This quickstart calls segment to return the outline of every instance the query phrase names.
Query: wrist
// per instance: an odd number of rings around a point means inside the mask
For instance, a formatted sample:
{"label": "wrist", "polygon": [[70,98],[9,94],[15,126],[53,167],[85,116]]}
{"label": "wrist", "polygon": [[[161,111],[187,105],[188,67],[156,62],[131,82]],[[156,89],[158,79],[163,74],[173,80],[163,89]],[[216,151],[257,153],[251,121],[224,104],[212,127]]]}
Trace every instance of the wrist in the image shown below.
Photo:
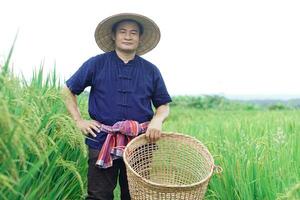
{"label": "wrist", "polygon": [[154,116],[151,121],[160,122],[158,123],[163,123],[163,119],[160,117]]}
{"label": "wrist", "polygon": [[82,118],[74,118],[73,121],[74,119],[75,123],[77,123],[83,120]]}

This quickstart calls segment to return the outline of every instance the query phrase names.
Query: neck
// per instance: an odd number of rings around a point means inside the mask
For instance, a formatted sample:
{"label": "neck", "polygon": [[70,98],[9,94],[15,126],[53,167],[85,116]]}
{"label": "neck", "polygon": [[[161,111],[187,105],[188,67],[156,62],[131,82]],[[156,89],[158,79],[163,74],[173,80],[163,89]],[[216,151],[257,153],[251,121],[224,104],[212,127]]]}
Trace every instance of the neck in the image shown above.
{"label": "neck", "polygon": [[124,63],[128,63],[129,61],[134,59],[136,53],[135,51],[131,52],[127,52],[121,51],[117,49],[115,50],[118,56]]}

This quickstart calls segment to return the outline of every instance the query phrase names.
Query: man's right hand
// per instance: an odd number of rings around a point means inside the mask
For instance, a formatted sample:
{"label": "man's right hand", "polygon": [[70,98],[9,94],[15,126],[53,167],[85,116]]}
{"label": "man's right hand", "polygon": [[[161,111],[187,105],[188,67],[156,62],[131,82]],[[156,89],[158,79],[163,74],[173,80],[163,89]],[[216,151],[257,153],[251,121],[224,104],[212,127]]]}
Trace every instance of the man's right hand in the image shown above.
{"label": "man's right hand", "polygon": [[79,119],[81,120],[77,120],[76,123],[77,126],[81,131],[84,135],[88,136],[88,134],[90,134],[94,137],[96,137],[97,136],[95,132],[99,133],[100,132],[101,124],[98,122],[94,120],[87,120]]}

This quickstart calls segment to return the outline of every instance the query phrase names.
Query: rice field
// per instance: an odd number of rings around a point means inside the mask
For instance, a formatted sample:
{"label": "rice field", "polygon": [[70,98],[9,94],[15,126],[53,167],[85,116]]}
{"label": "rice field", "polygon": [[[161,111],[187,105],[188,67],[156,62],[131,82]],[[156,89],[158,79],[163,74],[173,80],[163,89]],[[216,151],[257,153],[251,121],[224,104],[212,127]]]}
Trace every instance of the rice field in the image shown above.
{"label": "rice field", "polygon": [[[60,92],[60,83],[56,76],[55,70],[44,77],[42,68],[34,72],[31,81],[27,81],[10,73],[8,60],[0,70],[0,199],[6,200],[67,199],[84,199],[86,192],[87,153],[83,136],[75,127],[64,106]],[[170,116],[164,125],[164,131],[178,132],[194,136],[206,145],[215,159],[215,163],[223,168],[222,174],[213,174],[205,199],[250,199],[287,199],[300,199],[300,110],[285,110],[277,111],[255,110],[231,110],[231,111],[212,109],[183,108],[179,106],[172,106]],[[83,117],[88,118],[86,97],[82,96],[79,101]],[[120,191],[116,190],[116,200]]]}
{"label": "rice field", "polygon": [[165,130],[182,132],[196,137],[206,145],[215,159],[215,163],[223,168],[222,174],[215,174],[211,180],[208,191],[205,199],[300,199],[300,124],[300,113],[298,110],[280,111],[225,111],[188,109],[174,108],[171,115],[165,125]]}

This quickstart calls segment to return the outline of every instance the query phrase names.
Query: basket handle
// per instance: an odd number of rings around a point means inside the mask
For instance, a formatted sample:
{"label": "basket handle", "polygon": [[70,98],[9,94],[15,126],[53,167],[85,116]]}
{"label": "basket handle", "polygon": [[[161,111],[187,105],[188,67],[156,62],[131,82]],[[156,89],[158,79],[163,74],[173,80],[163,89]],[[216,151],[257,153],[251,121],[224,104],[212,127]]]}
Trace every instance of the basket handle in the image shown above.
{"label": "basket handle", "polygon": [[218,165],[214,165],[214,169],[213,169],[216,174],[221,174],[223,172],[223,168],[222,167]]}

